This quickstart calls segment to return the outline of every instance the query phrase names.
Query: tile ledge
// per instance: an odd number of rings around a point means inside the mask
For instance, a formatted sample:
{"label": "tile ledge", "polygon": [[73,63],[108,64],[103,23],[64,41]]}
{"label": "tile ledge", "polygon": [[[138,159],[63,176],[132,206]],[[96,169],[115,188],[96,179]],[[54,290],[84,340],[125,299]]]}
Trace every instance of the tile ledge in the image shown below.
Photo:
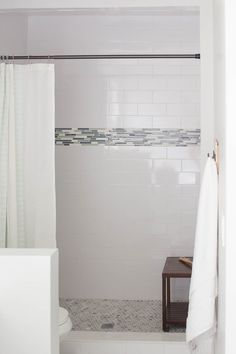
{"label": "tile ledge", "polygon": [[131,332],[107,332],[85,331],[71,331],[68,335],[62,342],[73,342],[80,341],[78,342],[99,341],[107,341],[124,342],[126,341],[131,342],[135,341],[148,342],[159,342],[166,343],[164,342],[181,343],[185,342],[185,333],[153,333]]}

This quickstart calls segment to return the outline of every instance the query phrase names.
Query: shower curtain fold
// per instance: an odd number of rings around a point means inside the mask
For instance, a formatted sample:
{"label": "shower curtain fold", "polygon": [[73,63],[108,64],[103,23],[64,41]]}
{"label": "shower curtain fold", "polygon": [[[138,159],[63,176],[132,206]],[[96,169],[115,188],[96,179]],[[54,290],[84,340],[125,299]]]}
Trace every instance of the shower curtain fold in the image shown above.
{"label": "shower curtain fold", "polygon": [[7,97],[10,97],[7,93],[9,86],[5,82],[9,82],[6,78],[6,66],[1,64],[0,69],[0,247],[5,247],[6,235],[6,226],[7,204],[7,192],[8,164],[8,116],[7,107],[9,106],[7,103]]}
{"label": "shower curtain fold", "polygon": [[54,147],[54,64],[17,65],[9,64],[0,64],[0,208],[0,247],[56,247],[55,226],[55,182]]}

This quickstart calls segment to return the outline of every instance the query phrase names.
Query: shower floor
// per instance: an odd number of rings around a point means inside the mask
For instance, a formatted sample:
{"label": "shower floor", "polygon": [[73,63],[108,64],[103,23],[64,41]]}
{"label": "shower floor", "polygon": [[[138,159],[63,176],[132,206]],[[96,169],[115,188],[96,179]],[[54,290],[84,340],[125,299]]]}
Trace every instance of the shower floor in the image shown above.
{"label": "shower floor", "polygon": [[[70,315],[73,325],[73,331],[98,331],[121,332],[162,332],[162,306],[161,301],[156,301],[152,300],[148,301],[136,300],[107,300],[85,299],[60,299],[60,305],[66,308]],[[169,332],[184,332],[185,328],[173,327]]]}

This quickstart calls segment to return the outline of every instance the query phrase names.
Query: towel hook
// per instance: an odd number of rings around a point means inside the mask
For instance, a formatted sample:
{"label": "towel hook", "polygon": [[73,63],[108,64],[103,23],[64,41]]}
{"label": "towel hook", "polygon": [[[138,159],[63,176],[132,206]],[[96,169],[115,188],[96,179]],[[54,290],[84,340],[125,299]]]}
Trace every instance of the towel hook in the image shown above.
{"label": "towel hook", "polygon": [[218,175],[219,173],[219,144],[218,140],[215,140],[214,149],[212,153],[212,156],[210,156],[210,153],[207,154],[208,157],[213,157],[211,158],[214,159],[216,164],[217,170]]}

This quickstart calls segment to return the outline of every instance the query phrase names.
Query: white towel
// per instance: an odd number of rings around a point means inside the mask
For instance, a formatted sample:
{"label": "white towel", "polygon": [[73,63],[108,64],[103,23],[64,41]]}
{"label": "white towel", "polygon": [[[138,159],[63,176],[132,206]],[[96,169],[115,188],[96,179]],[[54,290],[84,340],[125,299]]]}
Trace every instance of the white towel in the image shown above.
{"label": "white towel", "polygon": [[216,323],[215,304],[217,293],[217,230],[218,208],[218,181],[216,165],[215,161],[210,156],[207,160],[203,176],[200,194],[195,239],[194,256],[192,274],[189,298],[189,311],[187,321],[186,338],[193,353],[210,354],[214,353],[214,336],[216,329]]}

